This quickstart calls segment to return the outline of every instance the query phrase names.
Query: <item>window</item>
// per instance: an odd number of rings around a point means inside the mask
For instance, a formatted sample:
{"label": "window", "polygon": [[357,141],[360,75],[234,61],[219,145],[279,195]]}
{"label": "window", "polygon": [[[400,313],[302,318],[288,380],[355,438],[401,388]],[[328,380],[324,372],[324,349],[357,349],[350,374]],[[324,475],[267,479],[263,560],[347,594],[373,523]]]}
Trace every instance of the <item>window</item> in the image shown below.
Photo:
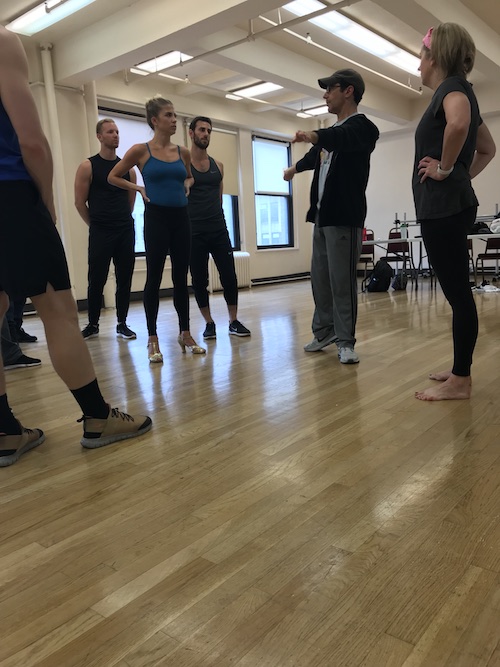
{"label": "window", "polygon": [[283,170],[290,166],[290,144],[286,142],[254,137],[253,144],[256,219],[257,237],[257,248],[293,247],[293,229],[290,184],[283,180]]}
{"label": "window", "polygon": [[239,189],[238,182],[239,167],[237,133],[233,130],[223,128],[213,125],[210,143],[208,150],[209,155],[223,163],[224,170],[223,193],[223,206],[224,214],[233,250],[241,250],[241,245],[239,223],[238,198],[238,193]]}
{"label": "window", "polygon": [[233,250],[241,250],[241,244],[239,230],[239,223],[238,200],[237,196],[228,194],[223,194],[223,208],[225,220]]}

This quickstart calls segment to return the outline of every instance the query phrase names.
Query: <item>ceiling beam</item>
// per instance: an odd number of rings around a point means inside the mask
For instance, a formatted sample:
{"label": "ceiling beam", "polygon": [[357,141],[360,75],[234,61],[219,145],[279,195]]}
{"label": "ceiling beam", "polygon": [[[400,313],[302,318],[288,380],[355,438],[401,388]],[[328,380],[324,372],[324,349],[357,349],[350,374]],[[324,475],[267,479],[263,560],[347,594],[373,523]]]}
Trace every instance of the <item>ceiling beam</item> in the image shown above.
{"label": "ceiling beam", "polygon": [[212,0],[203,4],[197,0],[143,0],[133,3],[103,20],[65,37],[54,44],[53,54],[55,79],[59,84],[80,85],[103,77],[172,50],[183,51],[188,43],[194,46],[203,36],[254,18],[261,13],[281,6],[283,0]]}
{"label": "ceiling beam", "polygon": [[[323,92],[317,83],[319,77],[327,73],[325,69],[315,61],[302,56],[265,39],[258,39],[254,41],[248,41],[221,52],[206,56],[206,60],[220,67],[231,69],[260,80],[269,81],[295,91],[306,97],[318,100],[318,106],[322,101]],[[368,86],[362,104],[365,112],[395,122],[404,124],[412,119],[410,100],[401,97],[385,87]],[[211,51],[215,40],[220,41],[221,34],[209,36],[200,41],[200,47],[207,51]],[[227,42],[240,40],[244,32],[235,27],[224,32]],[[267,96],[266,100],[272,104],[273,99]]]}

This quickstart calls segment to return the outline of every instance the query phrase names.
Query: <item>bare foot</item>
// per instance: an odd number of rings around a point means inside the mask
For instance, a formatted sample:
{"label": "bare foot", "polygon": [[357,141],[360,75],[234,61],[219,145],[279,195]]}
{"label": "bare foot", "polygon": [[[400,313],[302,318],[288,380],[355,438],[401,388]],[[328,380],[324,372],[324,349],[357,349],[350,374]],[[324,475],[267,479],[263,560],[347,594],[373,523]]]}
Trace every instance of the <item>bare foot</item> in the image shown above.
{"label": "bare foot", "polygon": [[471,394],[471,380],[470,376],[466,377],[456,376],[451,373],[448,379],[444,380],[441,385],[426,389],[415,393],[415,397],[420,400],[429,401],[452,400],[462,400],[469,399]]}
{"label": "bare foot", "polygon": [[449,378],[452,374],[451,370],[449,371],[443,371],[429,374],[429,378],[436,381],[443,382],[444,382],[449,379]]}

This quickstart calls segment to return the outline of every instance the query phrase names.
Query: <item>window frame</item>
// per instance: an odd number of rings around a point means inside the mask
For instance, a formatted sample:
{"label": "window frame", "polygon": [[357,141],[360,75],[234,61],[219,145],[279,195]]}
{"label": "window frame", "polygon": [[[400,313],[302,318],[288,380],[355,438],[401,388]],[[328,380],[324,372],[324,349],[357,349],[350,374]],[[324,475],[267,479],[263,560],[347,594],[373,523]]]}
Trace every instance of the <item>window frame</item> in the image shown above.
{"label": "window frame", "polygon": [[[258,190],[254,186],[254,203],[256,211],[255,219],[256,231],[256,240],[257,250],[268,250],[288,248],[295,248],[293,209],[293,198],[291,181],[287,183],[288,189],[288,193],[279,193],[271,191]],[[287,219],[286,221],[288,233],[288,243],[268,245],[259,245],[259,240],[257,232],[257,196],[264,196],[280,198],[286,200],[287,210]],[[273,142],[285,145],[287,150],[287,166],[290,167],[291,163],[291,145],[290,141],[262,135],[252,134],[252,151],[254,175],[254,185],[256,182],[255,173],[254,142],[260,140],[268,142]]]}

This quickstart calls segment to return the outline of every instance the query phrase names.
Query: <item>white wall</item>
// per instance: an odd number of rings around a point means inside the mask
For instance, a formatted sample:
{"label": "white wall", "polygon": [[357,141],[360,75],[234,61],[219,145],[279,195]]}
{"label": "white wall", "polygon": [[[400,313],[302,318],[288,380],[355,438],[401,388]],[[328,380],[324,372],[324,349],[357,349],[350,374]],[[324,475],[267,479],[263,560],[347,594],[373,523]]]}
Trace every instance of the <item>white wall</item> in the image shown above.
{"label": "white wall", "polygon": [[[411,184],[414,155],[414,131],[382,135],[372,156],[370,178],[367,190],[368,210],[366,227],[374,230],[376,238],[387,238],[387,233],[393,225],[395,213],[402,219],[405,211],[409,220],[415,220],[415,212]],[[494,138],[498,149],[498,154],[486,169],[472,183],[479,201],[478,215],[488,215],[496,213],[496,204],[500,204],[500,193],[498,173],[498,162],[500,158],[500,114],[488,115],[484,119]]]}

